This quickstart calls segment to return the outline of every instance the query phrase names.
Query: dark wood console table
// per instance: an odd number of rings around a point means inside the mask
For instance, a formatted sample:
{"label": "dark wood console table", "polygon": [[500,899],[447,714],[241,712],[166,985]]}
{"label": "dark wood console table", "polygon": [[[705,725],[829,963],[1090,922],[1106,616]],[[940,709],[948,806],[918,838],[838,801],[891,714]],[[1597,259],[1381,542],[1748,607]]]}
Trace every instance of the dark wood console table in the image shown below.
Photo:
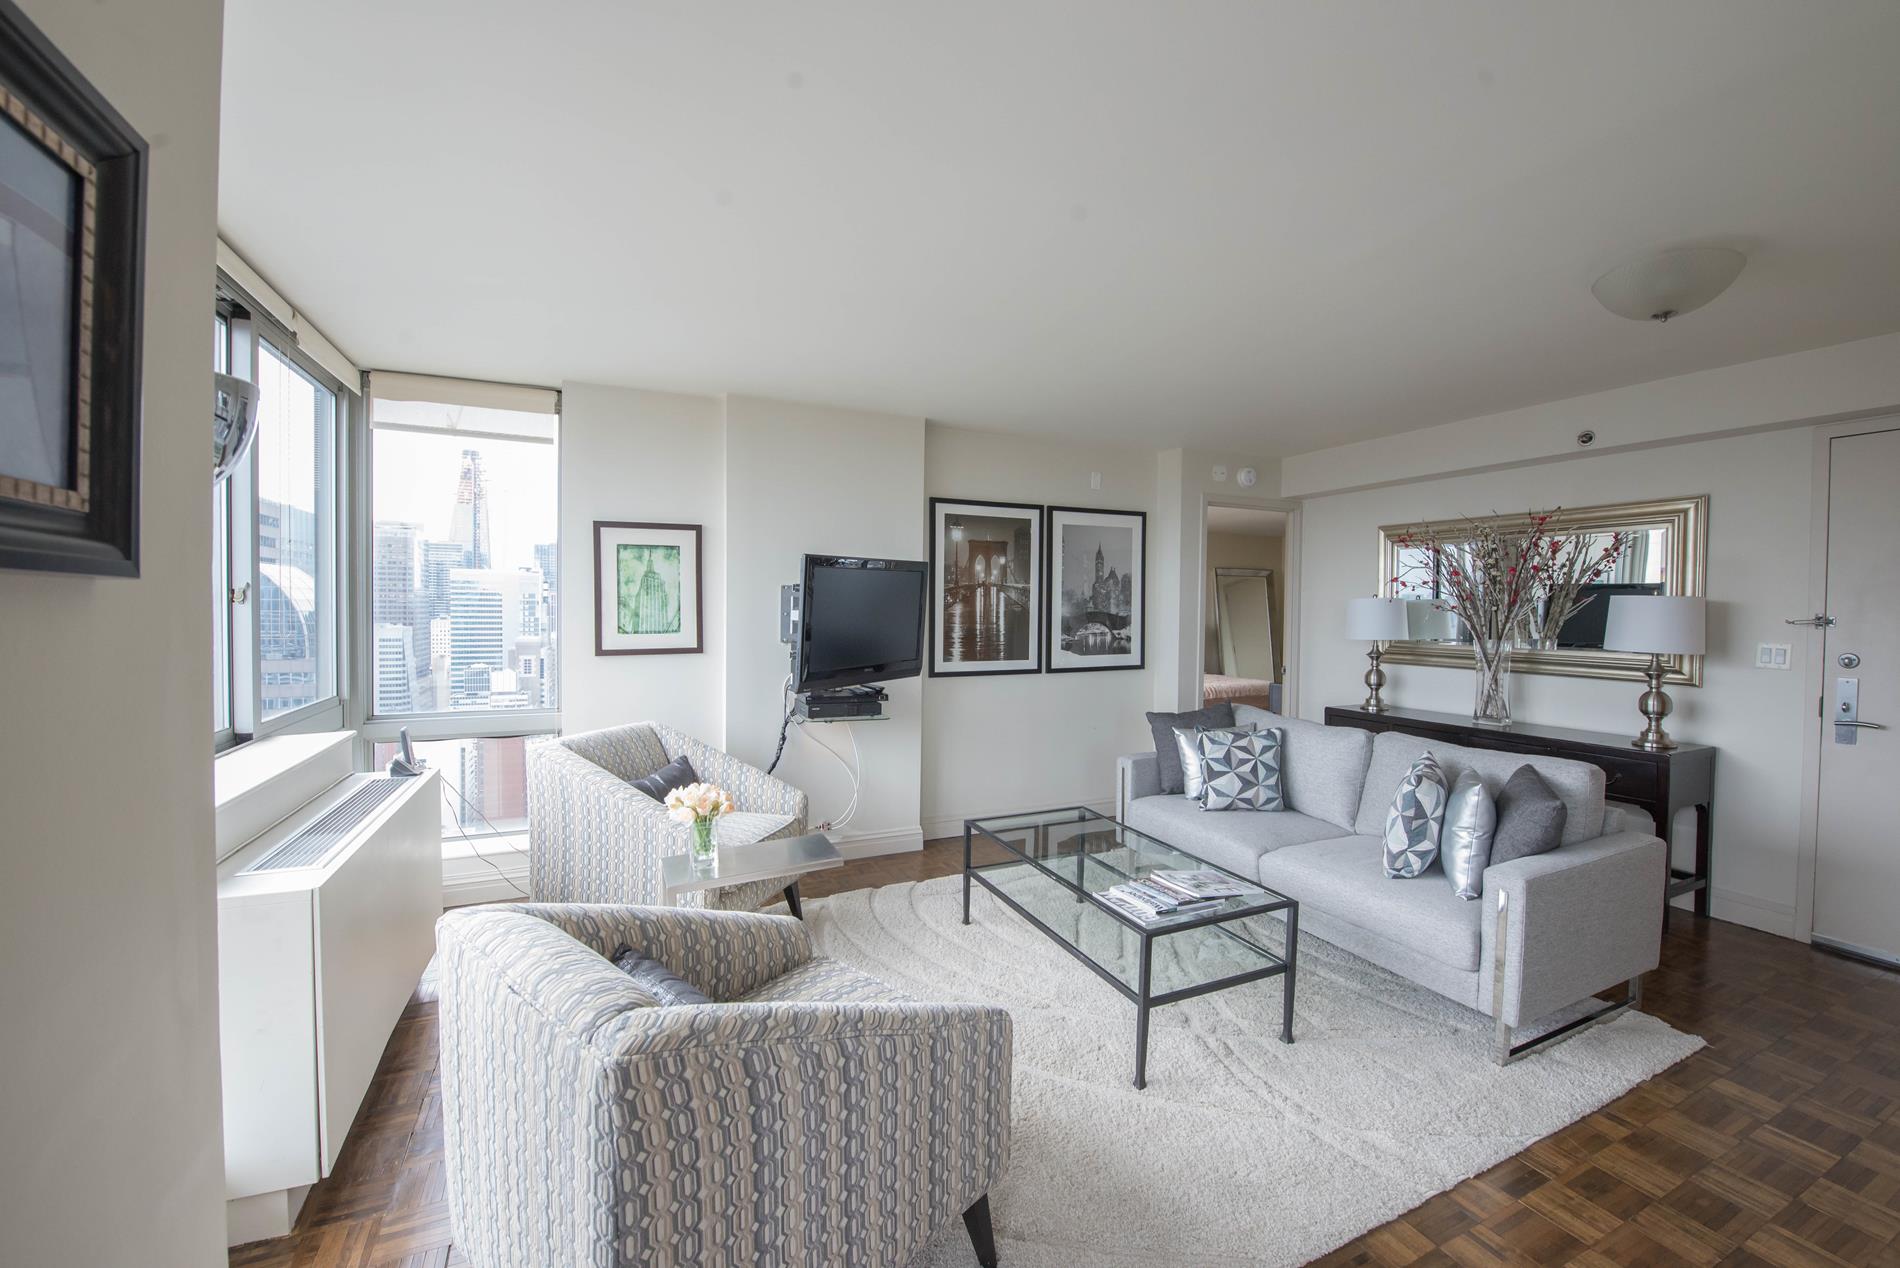
{"label": "dark wood console table", "polygon": [[1626,736],[1519,722],[1505,728],[1475,725],[1468,716],[1399,708],[1371,714],[1357,707],[1327,707],[1324,722],[1334,726],[1351,726],[1375,732],[1397,731],[1475,748],[1561,757],[1591,763],[1606,772],[1606,797],[1637,806],[1651,815],[1663,840],[1670,841],[1674,815],[1682,808],[1695,810],[1694,869],[1670,868],[1667,899],[1693,892],[1695,913],[1707,917],[1710,908],[1712,779],[1715,750],[1707,745],[1681,743],[1673,750],[1651,752],[1634,747]]}

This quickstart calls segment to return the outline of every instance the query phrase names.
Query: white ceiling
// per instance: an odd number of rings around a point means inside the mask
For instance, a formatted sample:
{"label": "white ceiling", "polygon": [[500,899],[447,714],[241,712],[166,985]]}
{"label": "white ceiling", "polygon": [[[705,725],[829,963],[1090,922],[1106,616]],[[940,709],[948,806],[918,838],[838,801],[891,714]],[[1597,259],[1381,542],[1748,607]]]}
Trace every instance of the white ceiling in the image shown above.
{"label": "white ceiling", "polygon": [[[779,396],[1050,435],[1283,454],[1900,329],[1900,5],[1890,0],[1636,0],[1158,4],[1137,0],[669,4],[476,0],[227,0],[220,215],[230,241],[345,351],[367,365],[544,384],[568,379]],[[1590,296],[1590,281],[1635,252],[1692,242],[1736,245],[1751,261],[1729,294],[1664,328],[1611,317]]]}
{"label": "white ceiling", "polygon": [[1286,514],[1282,512],[1210,505],[1206,511],[1206,530],[1210,533],[1263,537],[1281,537],[1285,535]]}

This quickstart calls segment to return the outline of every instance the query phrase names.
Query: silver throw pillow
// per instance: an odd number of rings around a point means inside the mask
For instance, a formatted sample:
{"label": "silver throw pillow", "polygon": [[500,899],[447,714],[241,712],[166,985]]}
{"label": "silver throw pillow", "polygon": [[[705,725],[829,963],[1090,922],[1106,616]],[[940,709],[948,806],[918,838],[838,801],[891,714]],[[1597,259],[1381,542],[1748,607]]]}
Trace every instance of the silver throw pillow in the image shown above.
{"label": "silver throw pillow", "polygon": [[1183,796],[1192,801],[1201,802],[1206,785],[1206,776],[1198,740],[1199,734],[1230,734],[1251,733],[1255,728],[1251,726],[1232,728],[1208,728],[1191,726],[1173,728],[1173,734],[1182,774]]}
{"label": "silver throw pillow", "polygon": [[1475,772],[1465,771],[1457,777],[1446,804],[1440,856],[1445,871],[1458,897],[1468,900],[1481,899],[1483,891],[1483,873],[1488,863],[1497,822],[1496,804]]}

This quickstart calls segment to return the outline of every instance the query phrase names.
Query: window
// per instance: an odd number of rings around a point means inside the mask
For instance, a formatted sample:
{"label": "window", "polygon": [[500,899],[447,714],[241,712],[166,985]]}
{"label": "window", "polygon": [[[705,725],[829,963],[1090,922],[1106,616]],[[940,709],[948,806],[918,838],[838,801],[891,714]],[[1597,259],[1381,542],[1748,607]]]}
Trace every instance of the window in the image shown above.
{"label": "window", "polygon": [[[370,454],[372,494],[369,674],[373,717],[489,715],[558,709],[559,677],[556,397],[550,392],[377,373],[372,377]],[[431,739],[462,729],[453,724],[431,729]]]}
{"label": "window", "polygon": [[261,675],[260,716],[265,721],[335,696],[334,631],[336,615],[333,553],[326,547],[334,470],[336,397],[295,365],[269,341],[260,341],[258,431],[254,447],[257,476],[256,583],[259,670]]}
{"label": "window", "polygon": [[[213,715],[215,736],[228,736],[232,729],[231,706],[231,650],[228,606],[230,581],[228,562],[229,536],[228,510],[229,502],[228,481],[219,481],[213,487],[212,546],[212,591],[214,603],[213,639]],[[229,373],[229,322],[223,314],[214,315],[213,369],[220,373]]]}
{"label": "window", "polygon": [[[443,785],[442,830],[445,838],[488,836],[526,831],[526,784],[525,761],[527,736],[416,742],[413,746],[418,759],[440,773]],[[398,748],[392,741],[374,744],[374,762],[378,769],[384,768]]]}
{"label": "window", "polygon": [[338,383],[298,351],[294,335],[255,313],[235,286],[220,275],[212,354],[214,369],[248,379],[257,387],[257,430],[249,452],[213,490],[213,731],[219,749],[274,729],[342,726],[338,662],[340,602],[336,519],[340,422],[347,402]]}

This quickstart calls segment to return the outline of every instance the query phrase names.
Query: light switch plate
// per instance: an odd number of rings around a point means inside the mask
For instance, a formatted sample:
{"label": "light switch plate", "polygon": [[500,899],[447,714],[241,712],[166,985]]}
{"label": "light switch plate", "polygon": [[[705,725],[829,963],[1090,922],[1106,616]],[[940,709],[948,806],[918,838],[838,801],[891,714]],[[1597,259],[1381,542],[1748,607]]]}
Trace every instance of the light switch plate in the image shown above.
{"label": "light switch plate", "polygon": [[1223,465],[1215,465],[1212,469],[1212,477],[1215,482],[1225,482],[1228,478],[1229,472],[1227,466]]}
{"label": "light switch plate", "polygon": [[1758,668],[1787,671],[1791,668],[1791,645],[1763,643],[1758,645],[1756,664]]}

